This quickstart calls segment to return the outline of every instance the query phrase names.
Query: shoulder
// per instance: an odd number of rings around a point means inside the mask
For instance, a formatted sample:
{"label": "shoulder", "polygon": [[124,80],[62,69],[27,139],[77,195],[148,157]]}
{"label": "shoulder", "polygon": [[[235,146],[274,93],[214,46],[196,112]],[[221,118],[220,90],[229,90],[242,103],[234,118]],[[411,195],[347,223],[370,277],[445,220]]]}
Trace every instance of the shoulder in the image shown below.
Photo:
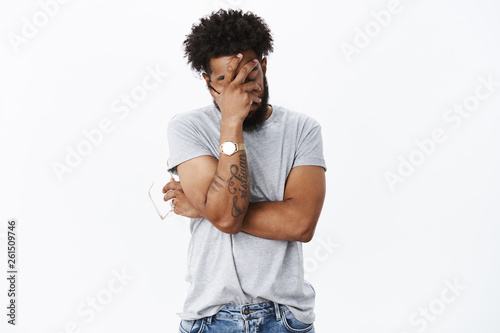
{"label": "shoulder", "polygon": [[220,125],[220,113],[213,105],[209,105],[204,107],[189,111],[182,112],[174,115],[170,120],[167,127],[167,131],[171,133],[188,132],[194,132],[205,131],[209,129],[216,128]]}
{"label": "shoulder", "polygon": [[311,116],[305,113],[294,110],[282,106],[276,105],[278,106],[272,106],[276,109],[278,117],[282,117],[284,121],[289,125],[294,125],[300,128],[308,128],[321,127],[320,123],[315,119]]}
{"label": "shoulder", "polygon": [[214,106],[210,105],[196,109],[175,114],[169,121],[169,126],[172,124],[204,124],[208,121],[218,121],[219,116],[218,112]]}

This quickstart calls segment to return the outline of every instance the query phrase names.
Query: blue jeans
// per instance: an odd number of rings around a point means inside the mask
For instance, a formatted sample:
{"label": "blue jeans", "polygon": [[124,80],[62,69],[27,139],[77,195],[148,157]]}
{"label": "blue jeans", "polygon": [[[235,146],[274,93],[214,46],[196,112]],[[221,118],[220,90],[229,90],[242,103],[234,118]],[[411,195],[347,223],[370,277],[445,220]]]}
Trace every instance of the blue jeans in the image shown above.
{"label": "blue jeans", "polygon": [[179,333],[278,333],[315,333],[314,327],[313,323],[309,324],[297,320],[292,313],[286,306],[271,302],[239,306],[225,306],[215,315],[196,320],[181,320],[179,328]]}

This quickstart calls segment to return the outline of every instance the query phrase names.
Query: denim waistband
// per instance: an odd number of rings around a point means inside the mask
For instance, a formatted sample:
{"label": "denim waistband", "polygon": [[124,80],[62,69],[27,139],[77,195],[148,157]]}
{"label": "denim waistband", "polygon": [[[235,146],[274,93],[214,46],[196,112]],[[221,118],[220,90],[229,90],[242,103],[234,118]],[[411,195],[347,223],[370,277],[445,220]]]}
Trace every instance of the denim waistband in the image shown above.
{"label": "denim waistband", "polygon": [[213,318],[224,320],[249,320],[262,317],[271,316],[275,316],[277,321],[281,321],[281,313],[288,310],[287,306],[272,302],[261,302],[263,303],[250,304],[238,306],[236,305],[229,305],[225,306],[219,310],[216,314],[207,318],[207,324],[210,325]]}

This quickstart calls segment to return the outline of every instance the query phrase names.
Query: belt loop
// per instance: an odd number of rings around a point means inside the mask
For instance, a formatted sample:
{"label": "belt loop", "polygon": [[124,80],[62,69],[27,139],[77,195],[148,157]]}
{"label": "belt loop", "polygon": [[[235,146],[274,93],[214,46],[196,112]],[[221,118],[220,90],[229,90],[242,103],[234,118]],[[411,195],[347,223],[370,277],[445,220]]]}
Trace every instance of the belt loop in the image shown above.
{"label": "belt loop", "polygon": [[275,302],[273,302],[275,310],[276,317],[276,321],[281,321],[281,317],[280,308],[279,304]]}
{"label": "belt loop", "polygon": [[206,321],[207,325],[211,325],[212,324],[212,320],[213,316],[208,316],[210,317],[206,317]]}

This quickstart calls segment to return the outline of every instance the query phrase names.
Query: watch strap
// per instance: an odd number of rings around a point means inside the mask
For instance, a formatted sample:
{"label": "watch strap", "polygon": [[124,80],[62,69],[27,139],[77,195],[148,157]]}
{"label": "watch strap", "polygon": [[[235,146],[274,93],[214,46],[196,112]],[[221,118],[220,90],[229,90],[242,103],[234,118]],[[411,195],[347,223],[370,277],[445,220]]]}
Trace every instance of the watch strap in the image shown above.
{"label": "watch strap", "polygon": [[236,152],[239,151],[244,151],[245,149],[245,144],[243,143],[235,143],[236,147]]}
{"label": "watch strap", "polygon": [[223,153],[223,145],[228,142],[230,142],[234,144],[236,149],[230,156],[235,153],[239,151],[244,151],[245,149],[245,144],[243,143],[235,143],[231,141],[224,141],[219,147],[219,153]]}

